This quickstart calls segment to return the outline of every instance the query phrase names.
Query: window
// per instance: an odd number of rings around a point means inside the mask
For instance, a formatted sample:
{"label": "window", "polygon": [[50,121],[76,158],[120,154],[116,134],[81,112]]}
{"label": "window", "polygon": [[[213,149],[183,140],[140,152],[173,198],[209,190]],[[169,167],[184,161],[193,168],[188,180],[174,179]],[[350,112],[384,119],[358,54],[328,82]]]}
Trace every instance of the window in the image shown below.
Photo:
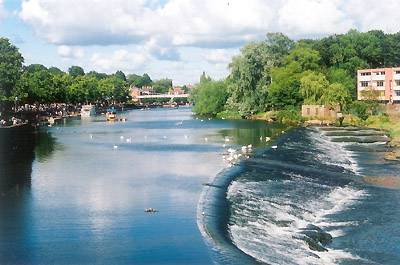
{"label": "window", "polygon": [[396,86],[400,86],[400,80],[395,80]]}
{"label": "window", "polygon": [[360,83],[361,87],[368,87],[369,86],[369,82],[367,81],[361,81]]}
{"label": "window", "polygon": [[318,107],[315,109],[315,113],[317,117],[319,114],[319,109]]}
{"label": "window", "polygon": [[384,81],[377,81],[377,86],[379,87],[383,87],[384,85]]}
{"label": "window", "polygon": [[397,74],[400,74],[400,71],[398,70],[394,72]]}
{"label": "window", "polygon": [[379,94],[378,92],[379,97],[385,97],[385,91],[379,91]]}
{"label": "window", "polygon": [[381,71],[379,72],[375,72],[376,75],[385,75],[385,71]]}
{"label": "window", "polygon": [[400,97],[400,90],[395,90],[395,96]]}
{"label": "window", "polygon": [[310,108],[307,108],[307,114],[309,117],[310,113]]}
{"label": "window", "polygon": [[370,76],[371,74],[371,72],[365,72],[361,73],[361,76]]}

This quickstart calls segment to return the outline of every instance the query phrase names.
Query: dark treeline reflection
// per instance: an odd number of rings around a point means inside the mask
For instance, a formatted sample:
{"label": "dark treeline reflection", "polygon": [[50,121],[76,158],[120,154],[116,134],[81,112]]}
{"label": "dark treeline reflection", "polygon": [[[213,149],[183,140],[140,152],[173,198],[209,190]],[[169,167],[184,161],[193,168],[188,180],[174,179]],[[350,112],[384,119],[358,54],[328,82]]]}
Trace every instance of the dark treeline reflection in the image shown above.
{"label": "dark treeline reflection", "polygon": [[50,133],[38,130],[36,131],[30,127],[19,128],[3,129],[0,130],[0,200],[6,196],[12,194],[19,194],[24,189],[30,187],[31,182],[32,164],[35,158],[42,160],[46,159],[55,149],[55,140]]}

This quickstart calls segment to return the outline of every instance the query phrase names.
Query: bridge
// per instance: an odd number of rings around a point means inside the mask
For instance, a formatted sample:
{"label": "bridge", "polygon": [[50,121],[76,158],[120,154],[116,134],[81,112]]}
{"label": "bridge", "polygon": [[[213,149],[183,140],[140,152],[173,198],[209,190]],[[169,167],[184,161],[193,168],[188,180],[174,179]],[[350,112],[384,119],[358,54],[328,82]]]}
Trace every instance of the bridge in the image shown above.
{"label": "bridge", "polygon": [[147,95],[140,95],[133,97],[136,99],[149,99],[166,98],[172,99],[177,98],[188,98],[189,94],[151,94]]}

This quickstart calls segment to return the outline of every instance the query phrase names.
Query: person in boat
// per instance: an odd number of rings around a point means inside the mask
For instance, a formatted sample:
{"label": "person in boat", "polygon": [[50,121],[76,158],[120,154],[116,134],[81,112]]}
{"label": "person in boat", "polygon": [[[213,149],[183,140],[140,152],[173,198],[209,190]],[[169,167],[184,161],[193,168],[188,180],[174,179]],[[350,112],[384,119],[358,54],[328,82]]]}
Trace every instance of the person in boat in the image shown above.
{"label": "person in boat", "polygon": [[107,120],[110,121],[116,120],[116,109],[115,111],[114,107],[107,109],[106,116]]}

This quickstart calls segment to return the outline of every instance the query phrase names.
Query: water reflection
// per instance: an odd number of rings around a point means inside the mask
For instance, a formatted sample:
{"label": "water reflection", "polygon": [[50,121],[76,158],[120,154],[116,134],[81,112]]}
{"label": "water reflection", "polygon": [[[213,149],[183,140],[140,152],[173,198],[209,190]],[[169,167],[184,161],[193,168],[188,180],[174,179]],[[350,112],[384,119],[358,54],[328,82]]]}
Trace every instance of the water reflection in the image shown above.
{"label": "water reflection", "polygon": [[0,199],[10,194],[18,194],[23,190],[30,187],[31,183],[32,165],[35,157],[40,161],[42,161],[49,157],[56,148],[55,139],[51,134],[43,131],[34,131],[34,129],[30,127],[25,127],[19,128],[4,129],[0,130]]}

